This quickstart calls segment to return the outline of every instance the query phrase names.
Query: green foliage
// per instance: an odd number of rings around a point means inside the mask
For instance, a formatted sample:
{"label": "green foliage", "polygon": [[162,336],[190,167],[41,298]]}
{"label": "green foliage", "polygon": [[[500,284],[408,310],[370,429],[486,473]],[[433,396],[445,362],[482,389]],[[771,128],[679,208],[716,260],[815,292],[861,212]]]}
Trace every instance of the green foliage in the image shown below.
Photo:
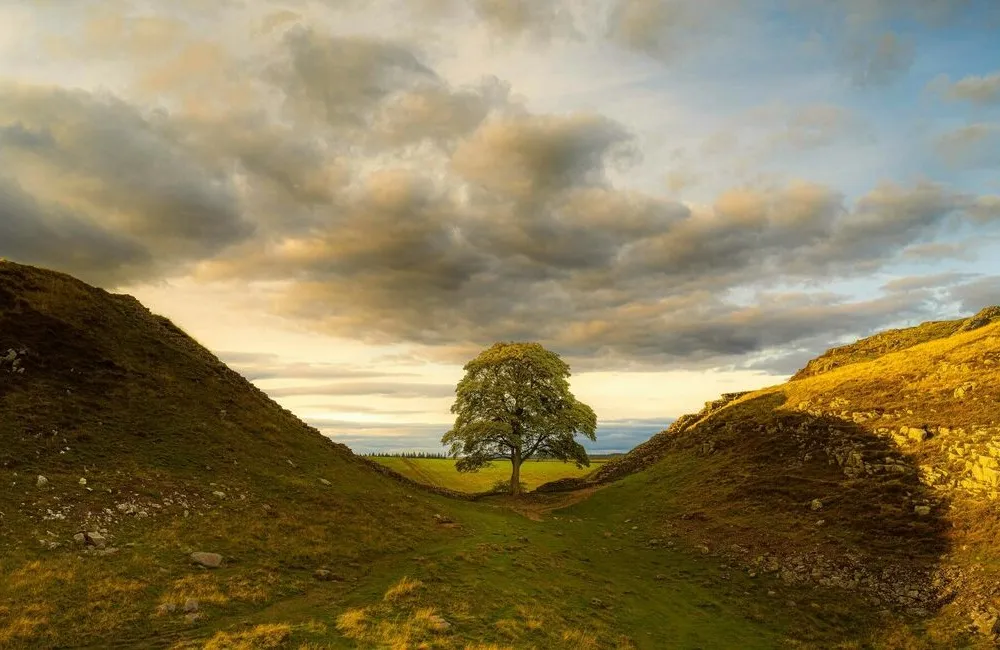
{"label": "green foliage", "polygon": [[459,471],[476,471],[495,460],[506,459],[512,463],[511,487],[514,493],[519,493],[519,470],[522,462],[540,453],[564,461],[572,461],[579,467],[590,466],[584,447],[574,439],[579,433],[595,441],[596,415],[592,409],[575,398],[569,390],[570,367],[555,353],[536,343],[501,343],[493,345],[464,366],[465,375],[458,385],[451,412],[457,416],[453,427],[441,440],[449,446],[451,455],[459,459],[456,466]]}

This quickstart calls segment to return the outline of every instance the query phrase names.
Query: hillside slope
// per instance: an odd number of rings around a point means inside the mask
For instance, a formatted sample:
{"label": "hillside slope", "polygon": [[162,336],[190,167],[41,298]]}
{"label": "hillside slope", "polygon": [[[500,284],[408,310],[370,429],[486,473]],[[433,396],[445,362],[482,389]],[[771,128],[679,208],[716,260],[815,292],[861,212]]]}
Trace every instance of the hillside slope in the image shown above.
{"label": "hillside slope", "polygon": [[627,455],[606,464],[586,480],[543,486],[541,491],[605,484],[631,476],[650,485],[649,494],[634,512],[659,522],[659,533],[710,541],[713,550],[751,571],[776,575],[788,583],[812,584],[866,595],[875,605],[903,613],[921,629],[920,637],[948,648],[963,643],[992,647],[1000,628],[1000,310],[992,307],[969,319],[880,334],[820,357],[838,362],[813,362],[786,384],[754,392],[726,395],[697,415],[686,416]]}
{"label": "hillside slope", "polygon": [[[0,261],[0,543],[0,622],[0,645],[60,645],[168,635],[190,626],[181,608],[189,597],[201,601],[198,616],[259,606],[312,585],[314,570],[327,566],[346,581],[363,573],[365,561],[412,548],[416,541],[454,537],[454,533],[436,524],[426,497],[415,498],[408,486],[381,474],[286,411],[167,320],[152,314],[130,296],[114,295],[55,272]],[[222,554],[225,572],[192,571],[191,552]],[[163,616],[149,616],[162,605]]]}

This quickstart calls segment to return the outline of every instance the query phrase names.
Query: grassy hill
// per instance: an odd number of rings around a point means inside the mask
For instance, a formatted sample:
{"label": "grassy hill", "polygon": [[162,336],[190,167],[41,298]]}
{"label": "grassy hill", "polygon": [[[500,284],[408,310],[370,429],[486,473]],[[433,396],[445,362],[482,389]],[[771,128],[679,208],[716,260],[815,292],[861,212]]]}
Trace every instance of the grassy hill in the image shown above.
{"label": "grassy hill", "polygon": [[758,393],[724,397],[699,416],[683,419],[633,453],[606,463],[574,492],[538,493],[521,500],[498,497],[472,502],[436,494],[330,441],[283,409],[169,322],[127,297],[114,295],[56,273],[0,261],[0,647],[311,648],[709,648],[954,647],[987,641],[969,625],[988,626],[995,569],[995,502],[989,500],[990,419],[996,394],[996,323],[913,347],[902,357],[854,364]]}
{"label": "grassy hill", "polygon": [[898,613],[908,622],[905,643],[942,647],[992,647],[1000,630],[1000,370],[1000,310],[991,307],[973,318],[881,334],[829,353],[809,365],[789,383],[754,392],[733,394],[706,405],[702,413],[687,416],[622,458],[609,462],[586,479],[541,486],[542,491],[641,481],[650,487],[637,497],[645,519],[660,522],[659,534],[674,532],[706,545],[744,570],[775,575],[788,584],[809,584],[865,597],[874,606]]}

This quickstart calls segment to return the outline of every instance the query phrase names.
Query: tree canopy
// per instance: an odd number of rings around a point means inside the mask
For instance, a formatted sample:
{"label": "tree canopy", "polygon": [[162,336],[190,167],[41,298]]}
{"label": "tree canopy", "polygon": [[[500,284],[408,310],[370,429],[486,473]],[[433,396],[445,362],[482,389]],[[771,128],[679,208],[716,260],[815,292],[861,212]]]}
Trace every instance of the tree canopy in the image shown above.
{"label": "tree canopy", "polygon": [[459,471],[475,471],[495,460],[509,460],[512,464],[511,492],[520,493],[520,467],[524,461],[540,455],[576,463],[577,467],[589,466],[589,459],[584,448],[576,439],[577,434],[596,441],[596,416],[591,407],[577,400],[569,390],[570,369],[560,356],[537,343],[497,342],[464,366],[465,375],[456,388],[456,399],[450,411],[457,416],[453,428],[444,435],[442,442],[450,446],[450,454],[458,459],[456,465]]}

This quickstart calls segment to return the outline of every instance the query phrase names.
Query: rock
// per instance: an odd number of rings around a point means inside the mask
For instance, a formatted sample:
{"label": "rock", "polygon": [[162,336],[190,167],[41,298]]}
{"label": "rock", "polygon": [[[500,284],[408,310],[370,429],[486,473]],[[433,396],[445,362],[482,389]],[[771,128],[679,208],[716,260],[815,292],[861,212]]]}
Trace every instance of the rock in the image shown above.
{"label": "rock", "polygon": [[525,536],[520,536],[517,538],[517,542],[526,544],[529,543],[529,539]]}
{"label": "rock", "polygon": [[201,613],[194,612],[196,613],[190,613],[185,615],[185,619],[188,623],[192,623],[197,621],[204,617]]}
{"label": "rock", "polygon": [[974,390],[978,385],[974,382],[965,382],[960,386],[955,389],[953,394],[954,398],[959,400],[963,399]]}
{"label": "rock", "polygon": [[592,598],[590,602],[593,607],[599,608],[603,608],[605,607],[605,603],[600,599],[595,597],[596,598]]}
{"label": "rock", "polygon": [[428,617],[428,623],[431,630],[439,633],[447,631],[452,626],[449,622],[439,615],[433,614]]}
{"label": "rock", "polygon": [[325,568],[321,568],[314,571],[314,578],[321,581],[341,581],[344,579],[342,577]]}
{"label": "rock", "polygon": [[699,545],[695,547],[704,555],[706,555],[711,552],[709,547],[706,545]]}
{"label": "rock", "polygon": [[453,519],[449,517],[439,514],[434,514],[434,518],[438,523],[445,524],[454,523]]}
{"label": "rock", "polygon": [[220,491],[213,491],[212,494],[216,497],[222,499],[226,498],[226,494],[224,492]]}
{"label": "rock", "polygon": [[177,607],[175,603],[171,602],[160,604],[156,609],[156,614],[162,616],[172,614],[176,611]]}
{"label": "rock", "polygon": [[194,552],[189,556],[192,562],[201,566],[212,569],[220,567],[222,563],[223,558],[220,554],[208,552]]}
{"label": "rock", "polygon": [[930,514],[931,510],[930,506],[924,505],[918,505],[914,507],[914,511],[917,515],[922,516],[926,516]]}
{"label": "rock", "polygon": [[332,486],[331,482],[324,478],[320,478],[319,481],[322,485],[327,486]]}
{"label": "rock", "polygon": [[820,499],[813,499],[810,505],[811,511],[817,511],[823,508],[824,504]]}
{"label": "rock", "polygon": [[199,600],[192,598],[188,598],[185,602],[183,607],[183,611],[187,613],[195,612],[199,610]]}
{"label": "rock", "polygon": [[48,480],[45,476],[39,475],[37,476],[36,485],[38,487],[43,487],[47,485],[49,481]]}
{"label": "rock", "polygon": [[79,485],[84,486],[88,485],[87,484],[87,482],[86,478],[80,478],[79,481]]}
{"label": "rock", "polygon": [[85,535],[86,542],[98,549],[104,549],[106,545],[106,538],[100,532],[87,532]]}
{"label": "rock", "polygon": [[987,635],[996,635],[1000,634],[1000,616],[994,613],[987,612],[975,617],[973,621],[973,625],[980,634]]}
{"label": "rock", "polygon": [[76,533],[73,537],[74,541],[79,544],[85,545],[87,540],[86,538],[86,534],[82,532]]}
{"label": "rock", "polygon": [[927,430],[923,428],[909,427],[906,434],[909,439],[918,442],[924,441],[930,438],[931,434]]}

